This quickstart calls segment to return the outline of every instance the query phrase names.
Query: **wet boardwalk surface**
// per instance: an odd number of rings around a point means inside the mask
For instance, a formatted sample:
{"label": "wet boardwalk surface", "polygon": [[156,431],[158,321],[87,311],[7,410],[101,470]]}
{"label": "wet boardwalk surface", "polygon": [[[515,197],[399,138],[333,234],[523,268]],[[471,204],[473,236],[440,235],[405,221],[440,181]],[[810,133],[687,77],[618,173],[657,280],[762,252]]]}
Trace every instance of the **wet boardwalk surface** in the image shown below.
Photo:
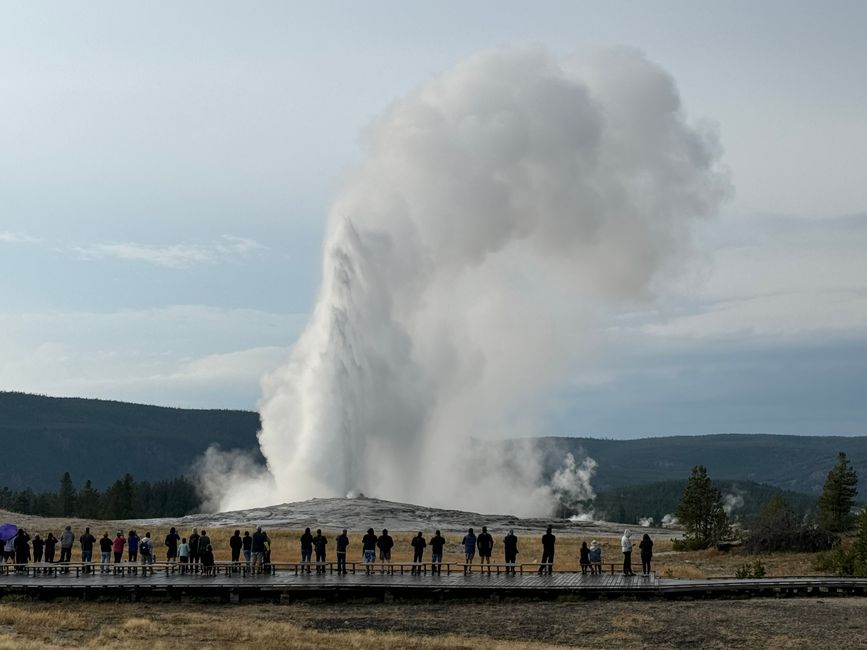
{"label": "wet boardwalk surface", "polygon": [[126,595],[135,598],[156,595],[177,598],[185,596],[212,596],[227,600],[256,597],[278,600],[299,597],[432,597],[552,597],[569,594],[593,597],[630,595],[638,597],[713,597],[727,595],[866,595],[867,579],[822,577],[774,578],[743,580],[725,578],[697,580],[660,579],[656,575],[627,577],[620,574],[584,575],[577,573],[559,573],[540,575],[534,572],[515,575],[474,573],[467,575],[459,572],[448,575],[422,575],[377,573],[338,575],[332,572],[323,575],[299,573],[287,570],[268,575],[219,574],[211,576],[161,572],[146,576],[128,573],[119,575],[102,574],[98,572],[88,574],[0,574],[0,595],[20,594],[38,597],[73,596],[90,597]]}

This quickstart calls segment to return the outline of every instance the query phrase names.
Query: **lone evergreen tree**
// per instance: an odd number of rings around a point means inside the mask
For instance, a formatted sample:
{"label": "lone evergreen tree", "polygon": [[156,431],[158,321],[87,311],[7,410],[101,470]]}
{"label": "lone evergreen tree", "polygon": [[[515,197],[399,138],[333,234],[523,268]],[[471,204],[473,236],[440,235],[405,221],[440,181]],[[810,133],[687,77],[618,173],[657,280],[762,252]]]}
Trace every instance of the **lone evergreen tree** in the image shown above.
{"label": "lone evergreen tree", "polygon": [[828,530],[836,532],[842,532],[847,530],[851,527],[853,520],[851,512],[857,490],[857,474],[844,452],[839,452],[837,462],[828,474],[818,504],[818,519],[820,525]]}
{"label": "lone evergreen tree", "polygon": [[714,487],[703,464],[694,467],[678,506],[676,514],[686,531],[686,538],[692,547],[707,547],[726,536],[730,529],[727,515],[724,509],[720,491]]}
{"label": "lone evergreen tree", "polygon": [[69,472],[67,471],[62,476],[57,497],[57,507],[59,515],[68,517],[76,515],[76,492]]}

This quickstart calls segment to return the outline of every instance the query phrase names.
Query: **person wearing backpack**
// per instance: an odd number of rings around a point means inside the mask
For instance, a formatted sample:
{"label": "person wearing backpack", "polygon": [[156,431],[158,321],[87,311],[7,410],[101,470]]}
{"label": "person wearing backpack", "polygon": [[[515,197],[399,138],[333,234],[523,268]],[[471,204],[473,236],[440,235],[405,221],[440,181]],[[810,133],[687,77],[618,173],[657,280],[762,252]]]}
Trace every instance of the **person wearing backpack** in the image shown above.
{"label": "person wearing backpack", "polygon": [[151,538],[150,532],[146,532],[145,537],[140,540],[139,548],[139,552],[143,569],[143,575],[147,575],[149,565],[151,574],[153,576],[153,569],[151,565],[154,563],[153,546],[153,542]]}

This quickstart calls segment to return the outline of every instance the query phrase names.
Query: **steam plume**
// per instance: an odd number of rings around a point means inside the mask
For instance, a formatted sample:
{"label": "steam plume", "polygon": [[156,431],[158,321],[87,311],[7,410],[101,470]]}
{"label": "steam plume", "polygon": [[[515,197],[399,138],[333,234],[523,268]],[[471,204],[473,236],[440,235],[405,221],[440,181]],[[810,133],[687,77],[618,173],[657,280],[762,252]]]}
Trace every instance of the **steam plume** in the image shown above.
{"label": "steam plume", "polygon": [[[592,342],[590,325],[601,306],[647,295],[655,278],[678,265],[691,221],[714,210],[726,186],[716,167],[715,138],[686,124],[672,78],[634,51],[614,50],[562,61],[539,47],[505,49],[478,54],[391,105],[365,134],[366,159],[333,203],[324,247],[322,288],[312,318],[285,366],[263,380],[261,447],[268,471],[217,497],[224,510],[359,491],[380,497],[467,509],[542,514],[562,494],[593,495],[589,483],[594,464],[567,460],[552,485],[544,483],[541,457],[532,443],[509,447],[468,444],[471,440],[536,434],[548,395]],[[221,460],[223,476],[233,471]]]}

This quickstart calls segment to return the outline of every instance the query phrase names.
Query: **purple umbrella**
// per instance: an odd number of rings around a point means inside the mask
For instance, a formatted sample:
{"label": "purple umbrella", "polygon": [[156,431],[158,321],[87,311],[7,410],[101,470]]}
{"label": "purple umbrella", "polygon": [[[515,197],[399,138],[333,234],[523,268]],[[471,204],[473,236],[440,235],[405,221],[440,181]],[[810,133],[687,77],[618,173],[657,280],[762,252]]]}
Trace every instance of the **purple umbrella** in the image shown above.
{"label": "purple umbrella", "polygon": [[6,540],[10,539],[16,535],[18,531],[18,527],[16,525],[7,523],[7,524],[0,525],[0,540]]}

